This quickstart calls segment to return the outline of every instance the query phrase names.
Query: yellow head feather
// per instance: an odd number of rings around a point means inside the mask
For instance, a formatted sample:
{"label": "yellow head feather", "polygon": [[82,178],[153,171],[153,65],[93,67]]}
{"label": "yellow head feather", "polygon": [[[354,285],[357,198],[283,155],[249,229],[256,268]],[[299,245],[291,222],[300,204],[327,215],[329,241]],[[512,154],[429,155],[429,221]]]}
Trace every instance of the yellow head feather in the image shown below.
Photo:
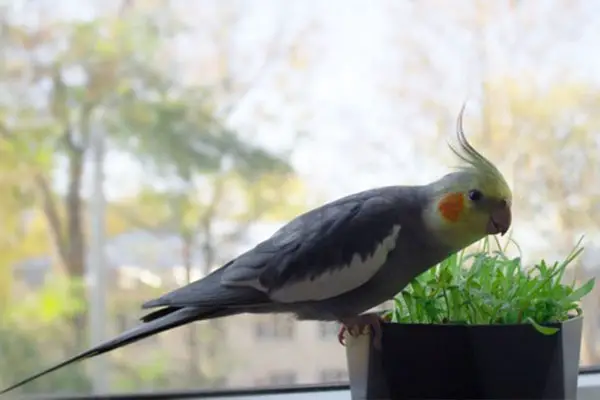
{"label": "yellow head feather", "polygon": [[485,187],[482,188],[495,197],[499,198],[503,198],[510,202],[512,197],[512,193],[507,183],[502,174],[495,165],[475,149],[467,140],[463,130],[463,116],[466,105],[464,103],[457,119],[456,131],[459,147],[458,149],[449,144],[450,149],[462,160],[469,165],[458,168],[462,170],[470,170],[482,177],[481,181],[485,182]]}

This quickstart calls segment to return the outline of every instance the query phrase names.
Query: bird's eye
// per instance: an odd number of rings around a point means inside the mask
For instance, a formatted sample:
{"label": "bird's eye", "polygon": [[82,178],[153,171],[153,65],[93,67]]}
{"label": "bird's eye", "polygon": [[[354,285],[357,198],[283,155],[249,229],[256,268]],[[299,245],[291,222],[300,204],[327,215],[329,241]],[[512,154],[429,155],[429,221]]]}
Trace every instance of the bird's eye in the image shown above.
{"label": "bird's eye", "polygon": [[482,199],[483,198],[483,194],[481,191],[477,190],[470,190],[468,194],[470,200],[474,201],[478,201]]}

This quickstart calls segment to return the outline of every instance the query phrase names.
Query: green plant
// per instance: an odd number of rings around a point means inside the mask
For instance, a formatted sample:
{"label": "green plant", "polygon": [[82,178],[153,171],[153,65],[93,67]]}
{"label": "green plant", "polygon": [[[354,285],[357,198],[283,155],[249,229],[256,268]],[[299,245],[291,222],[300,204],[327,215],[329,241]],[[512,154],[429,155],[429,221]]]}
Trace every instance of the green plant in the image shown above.
{"label": "green plant", "polygon": [[[542,334],[554,334],[559,329],[545,325],[563,321],[582,313],[578,302],[592,290],[595,282],[593,278],[575,289],[575,282],[569,285],[562,283],[566,268],[583,252],[580,240],[568,256],[562,261],[549,265],[543,260],[528,269],[521,264],[521,257],[511,258],[507,256],[507,247],[498,246],[499,250],[492,251],[489,240],[485,239],[480,250],[467,254],[466,249],[453,255],[416,278],[394,300],[395,306],[388,314],[392,322],[401,323],[442,324],[507,324],[530,323]],[[518,247],[515,241],[509,241]]]}

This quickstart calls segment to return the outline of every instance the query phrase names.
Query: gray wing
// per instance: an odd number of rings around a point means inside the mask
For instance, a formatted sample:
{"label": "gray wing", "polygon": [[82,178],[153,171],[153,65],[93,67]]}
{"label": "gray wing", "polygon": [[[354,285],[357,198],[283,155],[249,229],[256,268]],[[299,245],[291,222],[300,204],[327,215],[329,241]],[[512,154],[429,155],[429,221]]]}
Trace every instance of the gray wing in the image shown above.
{"label": "gray wing", "polygon": [[399,218],[401,206],[398,202],[397,189],[387,188],[373,190],[344,198],[311,211],[298,217],[282,228],[271,237],[235,260],[224,270],[221,281],[223,285],[233,287],[250,287],[268,295],[271,300],[283,303],[320,300],[334,297],[357,288],[373,277],[384,264],[388,255],[395,247],[400,228]]}
{"label": "gray wing", "polygon": [[399,215],[406,214],[406,210],[399,204],[398,187],[388,187],[358,193],[325,205],[301,215],[283,227],[268,239],[205,277],[141,305],[144,309],[167,306],[173,308],[164,311],[160,310],[148,316],[148,320],[159,317],[179,307],[209,307],[242,308],[267,305],[273,301],[283,303],[317,300],[333,297],[356,288],[373,276],[384,263],[395,244],[395,238],[399,231]]}

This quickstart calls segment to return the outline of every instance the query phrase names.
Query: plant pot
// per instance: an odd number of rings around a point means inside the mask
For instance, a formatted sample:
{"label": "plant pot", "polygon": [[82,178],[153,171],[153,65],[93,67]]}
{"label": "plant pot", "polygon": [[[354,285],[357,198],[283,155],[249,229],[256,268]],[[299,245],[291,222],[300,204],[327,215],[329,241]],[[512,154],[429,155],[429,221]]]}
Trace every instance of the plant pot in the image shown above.
{"label": "plant pot", "polygon": [[347,337],[347,357],[352,399],[517,399],[521,400],[576,399],[583,316],[578,316],[559,324],[547,325],[561,329],[553,335],[542,335],[530,324],[508,325],[435,325],[383,323],[382,351],[377,351],[372,345],[371,335],[361,335],[357,337]]}

